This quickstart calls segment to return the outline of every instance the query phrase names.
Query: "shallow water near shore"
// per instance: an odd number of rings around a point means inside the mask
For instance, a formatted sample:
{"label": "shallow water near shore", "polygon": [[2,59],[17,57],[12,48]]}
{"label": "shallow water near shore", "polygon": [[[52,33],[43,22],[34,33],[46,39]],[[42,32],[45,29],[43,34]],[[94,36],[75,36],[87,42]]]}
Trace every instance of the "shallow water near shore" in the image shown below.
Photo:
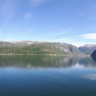
{"label": "shallow water near shore", "polygon": [[0,56],[0,96],[96,96],[96,62],[91,59],[93,58],[89,57],[84,57],[80,58],[79,56],[77,59],[77,57],[55,56]]}

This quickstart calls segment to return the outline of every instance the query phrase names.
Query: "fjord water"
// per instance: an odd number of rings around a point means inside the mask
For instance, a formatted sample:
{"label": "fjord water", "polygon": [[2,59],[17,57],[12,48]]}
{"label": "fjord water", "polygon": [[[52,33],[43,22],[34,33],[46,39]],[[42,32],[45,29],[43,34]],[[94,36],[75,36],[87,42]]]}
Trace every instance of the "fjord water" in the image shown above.
{"label": "fjord water", "polygon": [[96,62],[93,61],[91,57],[78,57],[80,58],[74,57],[56,56],[0,56],[0,96],[96,96]]}

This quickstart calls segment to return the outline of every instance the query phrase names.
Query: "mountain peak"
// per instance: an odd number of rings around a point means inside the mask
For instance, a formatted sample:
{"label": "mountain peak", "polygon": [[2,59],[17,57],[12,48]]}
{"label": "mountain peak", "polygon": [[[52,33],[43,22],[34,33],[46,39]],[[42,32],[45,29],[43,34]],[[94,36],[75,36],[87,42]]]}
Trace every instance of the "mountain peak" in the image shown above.
{"label": "mountain peak", "polygon": [[85,44],[84,47],[96,47],[96,44]]}

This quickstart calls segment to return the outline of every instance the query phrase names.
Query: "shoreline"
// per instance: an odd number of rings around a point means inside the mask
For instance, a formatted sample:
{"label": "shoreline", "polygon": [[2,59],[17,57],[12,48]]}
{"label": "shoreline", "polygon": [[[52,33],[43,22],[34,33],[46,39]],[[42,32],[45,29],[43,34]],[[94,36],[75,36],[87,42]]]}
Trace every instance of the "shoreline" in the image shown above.
{"label": "shoreline", "polygon": [[73,54],[69,55],[57,54],[0,54],[0,56],[62,56],[75,57],[75,56],[78,57],[90,57],[90,55],[82,54],[84,55]]}

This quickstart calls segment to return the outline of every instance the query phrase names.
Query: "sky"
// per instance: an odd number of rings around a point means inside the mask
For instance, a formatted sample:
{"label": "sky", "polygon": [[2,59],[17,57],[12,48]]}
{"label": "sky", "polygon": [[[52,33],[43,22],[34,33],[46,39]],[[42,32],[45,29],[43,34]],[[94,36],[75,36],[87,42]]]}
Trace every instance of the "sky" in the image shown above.
{"label": "sky", "polygon": [[20,41],[24,40],[41,41],[56,42],[69,43],[74,45],[79,46],[86,44],[96,44],[96,0],[0,0],[0,40],[3,41]]}

